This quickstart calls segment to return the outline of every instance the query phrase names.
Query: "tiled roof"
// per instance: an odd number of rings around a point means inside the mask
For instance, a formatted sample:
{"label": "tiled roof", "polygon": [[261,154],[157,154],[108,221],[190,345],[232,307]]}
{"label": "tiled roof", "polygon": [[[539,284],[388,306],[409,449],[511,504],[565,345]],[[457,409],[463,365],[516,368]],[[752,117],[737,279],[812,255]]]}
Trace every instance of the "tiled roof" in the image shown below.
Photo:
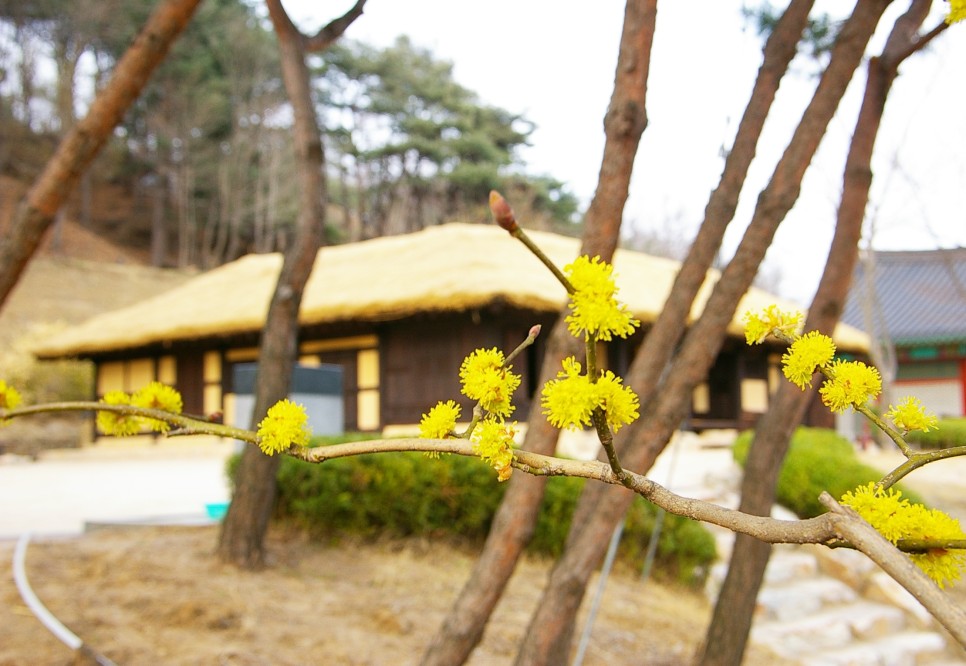
{"label": "tiled roof", "polygon": [[844,322],[866,331],[878,338],[886,338],[899,345],[966,342],[966,247],[945,250],[878,252],[858,264],[842,318]]}

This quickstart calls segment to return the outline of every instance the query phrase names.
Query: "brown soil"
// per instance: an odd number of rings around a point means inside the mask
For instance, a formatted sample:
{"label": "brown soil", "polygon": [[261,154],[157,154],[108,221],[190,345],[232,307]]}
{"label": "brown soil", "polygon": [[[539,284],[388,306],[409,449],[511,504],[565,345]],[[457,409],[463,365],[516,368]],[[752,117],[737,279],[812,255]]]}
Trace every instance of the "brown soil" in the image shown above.
{"label": "brown soil", "polygon": [[[118,664],[268,664],[395,665],[416,663],[471,569],[474,557],[467,550],[418,540],[319,545],[292,534],[275,534],[271,539],[272,566],[255,574],[218,563],[211,554],[218,534],[215,527],[189,528],[109,528],[77,539],[31,543],[27,556],[27,572],[33,589],[53,614],[91,646]],[[619,574],[610,580],[585,664],[686,664],[702,635],[710,610],[706,600],[696,593]],[[470,664],[485,666],[510,663],[541,589],[548,564],[531,558],[520,567]],[[21,601],[9,575],[0,580],[0,665],[68,664],[73,654],[41,625]],[[745,664],[773,664],[766,654],[755,650]],[[0,558],[9,563],[14,544],[0,544]]]}

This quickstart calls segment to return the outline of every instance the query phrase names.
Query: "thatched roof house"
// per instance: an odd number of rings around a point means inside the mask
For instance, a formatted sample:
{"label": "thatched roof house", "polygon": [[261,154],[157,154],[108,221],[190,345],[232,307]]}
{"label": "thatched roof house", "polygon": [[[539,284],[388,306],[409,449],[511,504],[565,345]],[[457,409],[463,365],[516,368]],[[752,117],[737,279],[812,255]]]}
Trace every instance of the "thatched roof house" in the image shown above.
{"label": "thatched roof house", "polygon": [[[437,400],[458,397],[457,371],[462,357],[477,346],[515,347],[533,323],[551,324],[565,301],[566,293],[544,266],[517,241],[496,226],[449,224],[410,234],[321,249],[302,300],[300,347],[303,363],[334,363],[343,367],[347,429],[371,430],[413,423]],[[232,364],[256,360],[258,339],[281,264],[280,254],[247,256],[202,275],[177,288],[130,307],[104,314],[39,344],[34,351],[40,358],[85,357],[97,362],[98,394],[113,389],[133,390],[153,378],[179,386],[189,412],[232,411]],[[711,374],[715,391],[697,391],[694,416],[716,426],[745,424],[765,407],[769,382],[774,383],[774,350],[749,349],[737,340],[722,351],[721,368]],[[618,251],[614,262],[621,297],[645,326],[657,317],[680,264],[632,251]],[[573,260],[580,246],[576,239],[534,231],[531,236],[560,267]],[[525,376],[516,417],[526,418],[543,346],[538,344],[516,366]],[[865,350],[867,338],[858,330],[841,326],[835,336],[844,349]],[[771,294],[753,288],[746,296],[738,313],[782,301]],[[629,359],[634,340],[622,351],[615,346],[613,359]],[[697,315],[710,292],[710,279],[691,314]],[[729,331],[736,338],[743,336],[738,314]]]}

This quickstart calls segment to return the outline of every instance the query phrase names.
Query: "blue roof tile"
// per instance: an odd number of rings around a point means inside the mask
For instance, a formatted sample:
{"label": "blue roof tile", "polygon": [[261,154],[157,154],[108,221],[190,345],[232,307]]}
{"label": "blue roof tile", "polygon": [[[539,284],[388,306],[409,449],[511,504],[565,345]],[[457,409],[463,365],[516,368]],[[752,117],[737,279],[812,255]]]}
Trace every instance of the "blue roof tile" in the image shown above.
{"label": "blue roof tile", "polygon": [[[882,330],[894,344],[904,345],[966,342],[966,247],[942,250],[897,252],[875,252],[872,261],[859,261],[842,318],[844,322],[867,331],[875,337],[881,337]],[[867,272],[871,272],[872,280],[866,278]]]}

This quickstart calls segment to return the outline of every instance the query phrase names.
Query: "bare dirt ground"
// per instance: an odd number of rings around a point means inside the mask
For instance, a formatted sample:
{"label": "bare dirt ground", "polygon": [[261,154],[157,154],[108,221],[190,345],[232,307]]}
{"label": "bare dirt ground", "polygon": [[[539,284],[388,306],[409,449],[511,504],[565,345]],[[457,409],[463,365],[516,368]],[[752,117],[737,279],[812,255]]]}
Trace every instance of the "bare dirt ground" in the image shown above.
{"label": "bare dirt ground", "polygon": [[[270,540],[271,566],[255,574],[218,563],[212,554],[218,527],[112,528],[73,539],[33,542],[28,551],[27,572],[35,592],[51,611],[89,645],[119,664],[352,665],[415,664],[461,588],[474,562],[473,547],[425,540],[310,542],[297,533],[274,530]],[[585,664],[688,664],[707,625],[711,607],[701,594],[673,586],[643,581],[625,570],[610,580]],[[0,666],[68,664],[73,653],[49,633],[23,604],[8,572],[14,543],[0,543],[0,561],[6,572],[0,576]],[[544,583],[549,562],[531,557],[521,565],[469,664],[476,666],[510,664]],[[938,505],[961,517],[966,509],[966,459],[952,459],[917,471],[908,481]],[[778,663],[768,653],[753,647],[743,663],[747,666]],[[966,604],[966,588],[962,582],[949,590],[954,599]],[[870,456],[884,469],[892,467],[897,455]],[[589,604],[589,593],[579,621],[582,626]]]}
{"label": "bare dirt ground", "polygon": [[[101,530],[76,539],[30,544],[26,570],[36,594],[56,616],[89,645],[118,664],[353,665],[399,665],[416,663],[471,569],[474,555],[467,549],[412,539],[367,543],[347,541],[328,545],[308,542],[297,534],[275,533],[271,539],[272,566],[255,574],[218,563],[212,555],[218,528],[142,528]],[[585,664],[687,664],[702,635],[711,608],[701,595],[684,589],[647,582],[624,573],[610,580]],[[518,570],[470,664],[482,666],[510,664],[544,582],[549,563],[528,558]],[[0,666],[69,664],[73,653],[55,639],[24,606],[8,573],[0,579]],[[745,663],[752,666],[774,663],[765,652],[754,650]],[[2,543],[0,557],[7,564],[11,559],[13,543]]]}

